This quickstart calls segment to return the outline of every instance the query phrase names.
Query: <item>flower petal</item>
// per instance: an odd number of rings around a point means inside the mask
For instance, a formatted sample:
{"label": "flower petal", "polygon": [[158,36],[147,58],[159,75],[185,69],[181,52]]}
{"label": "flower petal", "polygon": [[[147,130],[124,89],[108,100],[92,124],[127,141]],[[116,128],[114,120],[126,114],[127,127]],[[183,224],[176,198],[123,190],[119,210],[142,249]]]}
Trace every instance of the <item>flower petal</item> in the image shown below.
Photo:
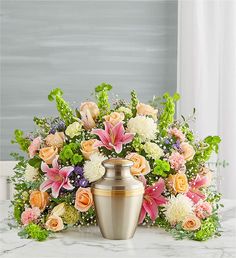
{"label": "flower petal", "polygon": [[52,187],[51,185],[52,192],[52,196],[55,198],[57,198],[59,194],[59,192],[64,183],[64,181],[60,181],[56,182],[53,182]]}
{"label": "flower petal", "polygon": [[122,142],[122,139],[124,134],[124,130],[123,123],[121,122],[117,123],[111,130],[111,134],[113,135],[114,139],[113,141],[115,144],[119,142]]}
{"label": "flower petal", "polygon": [[122,150],[122,145],[123,144],[119,143],[115,145],[114,148],[115,151],[118,155]]}
{"label": "flower petal", "polygon": [[134,134],[130,133],[125,133],[122,138],[122,143],[125,144],[126,144],[132,141],[134,137]]}
{"label": "flower petal", "polygon": [[40,191],[46,192],[44,191],[47,191],[50,187],[51,189],[51,187],[53,183],[53,181],[49,179],[45,181],[40,185]]}
{"label": "flower petal", "polygon": [[48,165],[44,162],[41,162],[41,170],[46,173],[49,171],[50,171],[50,169]]}
{"label": "flower petal", "polygon": [[150,217],[153,221],[157,218],[158,212],[158,207],[155,201],[156,200],[154,200],[150,198],[147,202],[147,200],[144,200],[143,205],[143,206],[150,216]]}
{"label": "flower petal", "polygon": [[146,194],[150,196],[155,199],[159,197],[160,197],[161,193],[164,191],[165,187],[165,183],[163,179],[161,177],[157,182],[147,188],[146,187],[145,194]]}
{"label": "flower petal", "polygon": [[105,130],[101,129],[94,129],[90,132],[93,134],[94,134],[98,136],[104,145],[105,143],[106,147],[108,145],[110,141],[110,137],[109,135]]}
{"label": "flower petal", "polygon": [[139,219],[139,224],[141,224],[145,218],[146,216],[146,211],[144,207],[142,207]]}
{"label": "flower petal", "polygon": [[65,178],[66,179],[74,169],[72,166],[67,166],[69,167],[64,167],[59,170],[59,174]]}
{"label": "flower petal", "polygon": [[73,190],[74,188],[74,187],[68,180],[65,184],[64,182],[63,188],[67,190]]}
{"label": "flower petal", "polygon": [[52,162],[52,166],[53,168],[58,170],[59,168],[58,160],[59,156],[58,154]]}

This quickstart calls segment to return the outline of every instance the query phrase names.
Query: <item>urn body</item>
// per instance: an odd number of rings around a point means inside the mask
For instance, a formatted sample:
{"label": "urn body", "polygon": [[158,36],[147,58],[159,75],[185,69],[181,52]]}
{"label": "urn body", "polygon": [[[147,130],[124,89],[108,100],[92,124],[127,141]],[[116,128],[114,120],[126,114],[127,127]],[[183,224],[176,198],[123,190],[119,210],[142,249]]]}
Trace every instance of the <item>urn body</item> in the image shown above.
{"label": "urn body", "polygon": [[92,190],[97,219],[100,230],[104,238],[113,239],[128,239],[133,237],[137,226],[142,205],[144,189],[143,183],[133,177],[130,172],[130,167],[134,164],[128,159],[116,159],[108,159],[103,162],[103,166],[105,167],[106,171],[103,177],[92,185]]}

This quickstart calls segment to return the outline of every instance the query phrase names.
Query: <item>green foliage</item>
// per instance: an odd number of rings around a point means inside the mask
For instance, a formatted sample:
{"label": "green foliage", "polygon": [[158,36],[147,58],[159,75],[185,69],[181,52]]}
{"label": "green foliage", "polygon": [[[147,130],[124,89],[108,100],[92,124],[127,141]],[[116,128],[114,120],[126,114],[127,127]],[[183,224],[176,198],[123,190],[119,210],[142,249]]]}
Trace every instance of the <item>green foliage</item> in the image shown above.
{"label": "green foliage", "polygon": [[136,107],[139,102],[138,98],[137,97],[136,91],[134,90],[132,90],[131,93],[131,101],[130,106],[131,104],[131,110],[133,114],[133,116],[136,116],[136,112],[137,113]]}
{"label": "green foliage", "polygon": [[63,92],[60,88],[56,88],[52,90],[48,96],[49,101],[53,101],[54,100],[56,101],[57,109],[59,113],[61,118],[65,123],[67,126],[78,120],[73,113],[73,112],[68,103],[63,99],[62,94],[63,96]]}
{"label": "green foliage", "polygon": [[203,141],[199,142],[195,148],[196,150],[193,160],[190,161],[186,163],[187,173],[188,178],[192,178],[193,177],[198,173],[201,166],[207,161],[208,161],[211,156],[213,151],[216,151],[214,152],[218,153],[218,146],[221,140],[219,136],[207,136]]}
{"label": "green foliage", "polygon": [[97,103],[100,113],[99,115],[100,119],[105,115],[107,115],[110,111],[110,105],[109,101],[108,92],[109,91],[113,88],[112,87],[110,84],[104,83],[102,83],[96,87],[95,90],[97,101]]}
{"label": "green foliage", "polygon": [[31,223],[26,226],[26,227],[22,228],[24,229],[17,234],[22,238],[30,238],[34,239],[38,241],[43,241],[47,239],[49,235],[49,231],[48,231],[45,229],[36,224]]}
{"label": "green foliage", "polygon": [[96,223],[96,216],[95,211],[93,207],[91,207],[88,211],[84,212],[83,211],[80,215],[79,221],[79,225],[84,226],[96,225],[97,221]]}
{"label": "green foliage", "polygon": [[30,140],[25,137],[24,138],[24,134],[22,130],[16,129],[14,132],[14,138],[11,142],[12,144],[17,143],[19,145],[20,149],[26,152],[28,152],[28,148],[31,142],[30,141]]}
{"label": "green foliage", "polygon": [[20,224],[21,222],[21,215],[24,210],[24,207],[22,203],[16,203],[14,206],[13,214],[16,221]]}
{"label": "green foliage", "polygon": [[45,133],[48,133],[50,130],[50,124],[48,123],[48,119],[46,118],[42,118],[34,117],[33,121],[34,121],[36,125],[42,129]]}
{"label": "green foliage", "polygon": [[35,168],[40,168],[42,160],[36,155],[32,158],[33,159],[28,160],[29,165]]}
{"label": "green foliage", "polygon": [[140,137],[141,136],[135,136],[132,142],[132,146],[135,150],[135,151],[139,153],[143,150],[143,146],[142,141]]}
{"label": "green foliage", "polygon": [[172,98],[169,94],[170,93],[166,93],[163,95],[163,99],[164,101],[162,104],[164,108],[162,113],[160,114],[159,121],[159,128],[158,126],[161,135],[164,136],[167,134],[167,128],[172,124],[174,120],[175,110],[175,102],[176,102],[180,99],[180,95],[177,93],[174,94]]}
{"label": "green foliage", "polygon": [[71,143],[69,144],[64,146],[59,155],[60,159],[65,166],[69,161],[72,165],[76,165],[82,162],[83,160],[83,156],[79,154],[80,152],[80,144],[78,143]]}
{"label": "green foliage", "polygon": [[218,230],[219,224],[218,217],[214,215],[202,221],[201,227],[194,235],[193,239],[199,241],[204,241],[210,238],[215,235],[216,231]]}
{"label": "green foliage", "polygon": [[170,165],[167,161],[161,160],[156,160],[155,162],[155,166],[153,171],[152,173],[159,176],[163,177],[167,177],[167,175],[169,174],[165,173],[170,171]]}

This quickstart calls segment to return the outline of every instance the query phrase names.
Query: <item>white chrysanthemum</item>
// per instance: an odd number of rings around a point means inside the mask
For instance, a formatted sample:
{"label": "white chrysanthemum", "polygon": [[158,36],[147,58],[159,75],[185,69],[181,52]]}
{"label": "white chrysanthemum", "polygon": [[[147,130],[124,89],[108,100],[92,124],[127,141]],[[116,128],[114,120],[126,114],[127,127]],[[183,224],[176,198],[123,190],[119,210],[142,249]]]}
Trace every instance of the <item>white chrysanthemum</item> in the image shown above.
{"label": "white chrysanthemum", "polygon": [[84,176],[90,183],[96,181],[101,178],[104,174],[105,173],[105,169],[102,165],[101,163],[107,158],[100,154],[96,153],[95,153],[90,156],[90,160],[86,161],[84,165]]}
{"label": "white chrysanthemum", "polygon": [[147,140],[151,140],[155,138],[155,135],[157,131],[156,124],[152,118],[144,116],[137,116],[133,118],[131,118],[128,122],[127,127],[127,131],[131,133],[137,133],[140,137],[143,142]]}
{"label": "white chrysanthemum", "polygon": [[165,207],[165,214],[166,218],[171,224],[175,224],[182,221],[185,217],[193,212],[193,202],[187,196],[180,194],[176,195],[178,196],[171,196],[168,200],[167,204],[163,207]]}
{"label": "white chrysanthemum", "polygon": [[37,178],[39,172],[38,169],[37,169],[33,167],[28,164],[27,165],[25,171],[25,172],[24,176],[26,181],[31,182],[35,181]]}
{"label": "white chrysanthemum", "polygon": [[150,142],[146,142],[143,146],[144,151],[147,153],[147,157],[150,158],[151,158],[155,160],[160,159],[160,157],[164,155],[163,151],[157,144]]}

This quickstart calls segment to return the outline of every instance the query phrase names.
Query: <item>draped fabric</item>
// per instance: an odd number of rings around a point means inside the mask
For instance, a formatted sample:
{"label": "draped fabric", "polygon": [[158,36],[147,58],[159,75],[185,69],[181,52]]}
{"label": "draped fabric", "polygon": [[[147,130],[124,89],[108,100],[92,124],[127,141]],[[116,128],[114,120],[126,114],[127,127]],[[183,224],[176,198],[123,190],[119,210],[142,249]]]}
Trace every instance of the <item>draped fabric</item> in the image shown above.
{"label": "draped fabric", "polygon": [[179,1],[178,12],[178,71],[177,88],[182,97],[177,109],[178,116],[182,114],[186,115],[192,112],[193,107],[197,110],[194,128],[200,137],[204,137],[208,135],[220,135],[222,141],[219,154],[215,159],[221,162],[225,160],[230,164],[225,168],[217,166],[218,184],[219,190],[228,198],[236,198],[236,192],[235,188],[236,180],[236,76],[236,1],[231,0],[221,1],[192,0],[190,1]]}

